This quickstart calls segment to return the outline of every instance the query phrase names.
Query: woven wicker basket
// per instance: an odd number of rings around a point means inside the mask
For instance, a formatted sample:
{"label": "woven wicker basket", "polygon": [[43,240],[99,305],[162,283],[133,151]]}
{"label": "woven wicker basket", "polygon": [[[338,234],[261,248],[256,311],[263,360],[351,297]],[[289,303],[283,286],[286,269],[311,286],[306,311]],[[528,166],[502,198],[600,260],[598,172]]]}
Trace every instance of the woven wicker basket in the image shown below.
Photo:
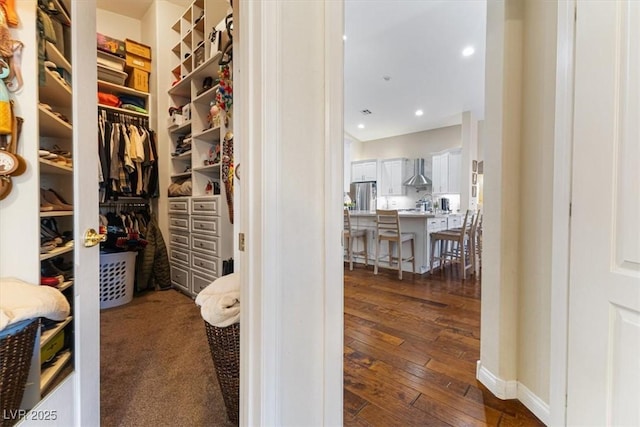
{"label": "woven wicker basket", "polygon": [[216,327],[205,321],[205,325],[209,346],[217,376],[225,404],[229,420],[235,424],[239,424],[239,366],[240,346],[239,342],[240,332],[240,327],[239,323],[234,324],[224,328]]}
{"label": "woven wicker basket", "polygon": [[39,322],[38,318],[16,324],[14,328],[8,329],[0,333],[0,413],[4,415],[0,417],[0,427],[6,427],[14,425],[19,419],[13,419],[10,415],[16,413],[20,406],[30,369]]}

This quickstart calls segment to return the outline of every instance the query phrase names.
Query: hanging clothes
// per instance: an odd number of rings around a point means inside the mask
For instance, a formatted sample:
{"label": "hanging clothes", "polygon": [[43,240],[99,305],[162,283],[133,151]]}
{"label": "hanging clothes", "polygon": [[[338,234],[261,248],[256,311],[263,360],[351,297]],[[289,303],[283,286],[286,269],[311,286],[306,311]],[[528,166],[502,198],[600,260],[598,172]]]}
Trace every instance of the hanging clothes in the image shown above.
{"label": "hanging clothes", "polygon": [[157,190],[159,177],[158,170],[156,139],[152,130],[148,129],[148,120],[137,117],[130,117],[122,113],[114,113],[103,109],[99,109],[98,151],[100,166],[100,201],[115,200],[120,196],[150,198],[156,198],[160,195]]}

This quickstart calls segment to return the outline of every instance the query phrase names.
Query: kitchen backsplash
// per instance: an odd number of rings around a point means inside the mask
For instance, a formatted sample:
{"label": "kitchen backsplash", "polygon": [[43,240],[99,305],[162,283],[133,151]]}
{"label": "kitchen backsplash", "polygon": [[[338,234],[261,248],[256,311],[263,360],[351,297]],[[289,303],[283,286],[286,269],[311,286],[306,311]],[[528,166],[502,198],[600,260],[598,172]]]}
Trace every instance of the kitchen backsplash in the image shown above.
{"label": "kitchen backsplash", "polygon": [[[427,192],[421,191],[416,192],[414,189],[408,189],[406,196],[379,196],[377,199],[377,208],[382,209],[412,209],[416,208],[416,201],[424,197]],[[434,196],[434,203],[438,203],[441,197],[447,197],[450,201],[450,208],[452,212],[459,212],[460,208],[460,194],[442,194],[440,195]]]}

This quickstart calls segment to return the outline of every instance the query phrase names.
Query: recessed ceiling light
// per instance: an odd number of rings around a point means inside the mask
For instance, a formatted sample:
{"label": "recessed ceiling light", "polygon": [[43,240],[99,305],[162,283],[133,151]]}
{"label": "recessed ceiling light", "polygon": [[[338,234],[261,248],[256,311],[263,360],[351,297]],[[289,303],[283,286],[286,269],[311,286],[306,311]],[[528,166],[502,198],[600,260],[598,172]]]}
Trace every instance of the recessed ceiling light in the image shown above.
{"label": "recessed ceiling light", "polygon": [[468,57],[474,54],[475,52],[475,50],[473,46],[468,46],[463,49],[462,54],[464,57]]}
{"label": "recessed ceiling light", "polygon": [[422,116],[424,114],[423,111],[424,110],[419,110],[421,109],[417,110],[416,109],[415,115],[418,116]]}
{"label": "recessed ceiling light", "polygon": [[358,128],[360,129],[364,129],[365,127],[365,125],[363,124],[358,124]]}
{"label": "recessed ceiling light", "polygon": [[343,37],[342,37],[345,42],[347,39],[347,35],[343,35]]}

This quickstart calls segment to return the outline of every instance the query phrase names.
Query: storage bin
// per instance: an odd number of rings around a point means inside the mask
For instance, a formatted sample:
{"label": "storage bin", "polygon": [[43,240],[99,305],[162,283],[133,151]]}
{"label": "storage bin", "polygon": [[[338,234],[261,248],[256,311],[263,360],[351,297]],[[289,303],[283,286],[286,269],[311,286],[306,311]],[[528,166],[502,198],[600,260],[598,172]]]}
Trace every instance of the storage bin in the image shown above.
{"label": "storage bin", "polygon": [[151,47],[138,42],[134,41],[130,39],[125,39],[125,46],[126,52],[144,58],[151,60]]}
{"label": "storage bin", "polygon": [[98,79],[104,81],[123,86],[127,78],[127,73],[106,67],[102,65],[98,64],[97,69]]}
{"label": "storage bin", "polygon": [[101,51],[97,51],[97,61],[98,65],[100,65],[104,67],[122,72],[124,72],[126,60],[120,57]]}
{"label": "storage bin", "polygon": [[137,68],[129,68],[130,75],[127,81],[127,86],[136,90],[144,92],[149,92],[149,73],[144,71]]}
{"label": "storage bin", "polygon": [[31,364],[39,322],[37,318],[20,322],[0,332],[0,411],[3,415],[0,421],[0,426],[12,426],[18,421],[17,416],[14,417],[10,414],[17,414],[22,400]]}
{"label": "storage bin", "polygon": [[100,308],[103,309],[120,306],[129,303],[133,298],[134,289],[135,267],[136,252],[119,252],[115,253],[100,253]]}
{"label": "storage bin", "polygon": [[125,57],[125,44],[123,41],[98,33],[97,34],[97,48],[103,51],[114,54],[123,58]]}
{"label": "storage bin", "polygon": [[239,424],[239,368],[240,346],[239,342],[240,336],[240,324],[236,323],[226,327],[215,327],[204,320],[210,351],[216,371],[216,375],[220,386],[229,420],[235,424]]}
{"label": "storage bin", "polygon": [[41,363],[45,363],[50,361],[64,348],[65,340],[65,331],[66,330],[62,329],[44,346],[40,350],[40,359]]}
{"label": "storage bin", "polygon": [[147,72],[151,72],[151,62],[150,60],[127,52],[126,57],[126,63],[127,67],[136,68],[140,69]]}

